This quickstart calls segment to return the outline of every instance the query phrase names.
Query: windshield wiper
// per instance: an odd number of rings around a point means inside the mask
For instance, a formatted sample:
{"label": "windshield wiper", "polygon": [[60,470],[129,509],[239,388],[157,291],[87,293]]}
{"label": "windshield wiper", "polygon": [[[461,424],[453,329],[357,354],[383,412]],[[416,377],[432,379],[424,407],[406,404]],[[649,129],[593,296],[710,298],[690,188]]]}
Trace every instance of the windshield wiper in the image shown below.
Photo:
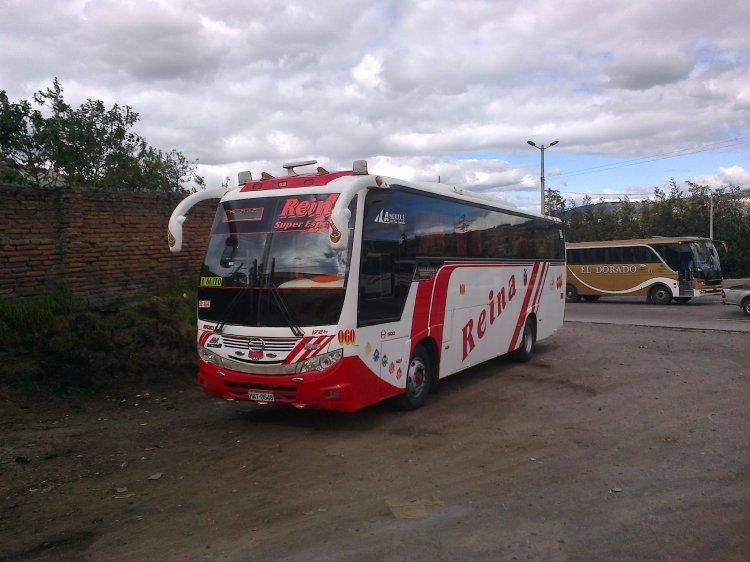
{"label": "windshield wiper", "polygon": [[[239,298],[247,288],[256,287],[258,267],[257,259],[254,259],[252,268],[248,273],[248,281],[247,286],[238,288],[236,293],[226,310],[223,317],[224,319],[215,326],[214,333],[221,334],[230,316],[239,302]],[[228,276],[230,279],[239,272],[241,268],[246,264],[240,262],[235,270],[232,271]]]}
{"label": "windshield wiper", "polygon": [[306,334],[304,332],[300,327],[289,310],[281,292],[275,284],[273,279],[275,271],[275,258],[272,258],[270,273],[267,279],[267,285],[271,293],[278,308],[281,312],[284,319],[294,335],[301,338]]}

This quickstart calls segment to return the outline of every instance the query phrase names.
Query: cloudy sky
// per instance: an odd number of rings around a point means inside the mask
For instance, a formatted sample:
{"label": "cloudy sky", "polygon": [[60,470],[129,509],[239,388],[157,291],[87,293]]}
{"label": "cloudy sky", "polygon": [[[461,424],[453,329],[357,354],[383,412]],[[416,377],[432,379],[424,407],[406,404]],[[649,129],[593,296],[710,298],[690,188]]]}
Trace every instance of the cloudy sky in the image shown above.
{"label": "cloudy sky", "polygon": [[500,194],[528,210],[539,210],[540,154],[527,140],[541,144],[560,143],[544,152],[546,185],[574,198],[647,194],[675,180],[750,188],[750,8],[749,0],[635,0],[623,1],[397,0],[211,0],[0,0],[0,86],[13,101],[28,99],[58,76],[67,102],[77,105],[89,98],[131,106],[141,115],[136,129],[153,147],[175,149],[200,162],[200,173],[213,185],[243,169],[283,174],[282,162],[314,158],[328,169],[348,169],[353,159],[367,159],[371,172],[407,179],[436,180]]}

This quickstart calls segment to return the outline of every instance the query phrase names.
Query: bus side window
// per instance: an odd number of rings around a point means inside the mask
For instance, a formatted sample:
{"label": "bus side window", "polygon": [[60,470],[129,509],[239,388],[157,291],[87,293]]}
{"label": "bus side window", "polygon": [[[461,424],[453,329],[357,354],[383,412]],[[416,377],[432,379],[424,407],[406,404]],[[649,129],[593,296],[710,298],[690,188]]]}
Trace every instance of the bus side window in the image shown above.
{"label": "bus side window", "polygon": [[358,319],[360,326],[389,321],[395,321],[401,318],[406,299],[414,276],[415,260],[406,256],[400,251],[403,244],[395,241],[366,241],[363,246],[359,280]]}
{"label": "bus side window", "polygon": [[664,261],[672,270],[677,271],[679,270],[679,254],[675,246],[670,244],[660,244],[654,245],[654,249],[660,254]]}
{"label": "bus side window", "polygon": [[657,263],[660,261],[652,248],[644,246],[636,246],[632,248],[633,250],[635,260],[634,263]]}
{"label": "bus side window", "polygon": [[360,298],[367,299],[390,297],[393,293],[393,260],[391,254],[380,252],[368,251],[362,261],[360,273]]}
{"label": "bus side window", "polygon": [[624,257],[623,248],[617,247],[606,248],[607,255],[607,259],[605,261],[608,263],[618,264],[624,262]]}
{"label": "bus side window", "polygon": [[419,244],[411,230],[416,212],[411,201],[412,195],[398,192],[371,192],[367,194],[359,275],[358,322],[360,326],[400,320],[413,277],[416,263],[414,252]]}
{"label": "bus side window", "polygon": [[589,248],[584,250],[584,259],[583,257],[585,263],[602,263],[604,258],[602,248]]}

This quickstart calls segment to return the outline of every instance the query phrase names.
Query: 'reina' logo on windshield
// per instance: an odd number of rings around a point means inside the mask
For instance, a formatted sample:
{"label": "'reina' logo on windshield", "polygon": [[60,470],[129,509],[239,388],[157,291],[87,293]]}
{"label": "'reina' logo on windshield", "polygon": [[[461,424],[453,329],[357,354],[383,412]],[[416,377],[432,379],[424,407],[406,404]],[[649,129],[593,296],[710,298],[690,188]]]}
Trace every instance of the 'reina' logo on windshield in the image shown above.
{"label": "'reina' logo on windshield", "polygon": [[330,217],[334,205],[340,194],[330,194],[326,200],[304,199],[300,199],[296,197],[291,197],[287,198],[281,211],[279,217],[281,219],[298,218],[317,217],[321,219]]}
{"label": "'reina' logo on windshield", "polygon": [[393,213],[382,209],[375,218],[374,222],[378,223],[387,224],[396,224],[405,225],[406,223],[405,213]]}
{"label": "'reina' logo on windshield", "polygon": [[340,194],[329,194],[327,199],[289,197],[285,200],[284,204],[274,225],[274,229],[278,231],[292,231],[327,232],[329,220],[333,207]]}

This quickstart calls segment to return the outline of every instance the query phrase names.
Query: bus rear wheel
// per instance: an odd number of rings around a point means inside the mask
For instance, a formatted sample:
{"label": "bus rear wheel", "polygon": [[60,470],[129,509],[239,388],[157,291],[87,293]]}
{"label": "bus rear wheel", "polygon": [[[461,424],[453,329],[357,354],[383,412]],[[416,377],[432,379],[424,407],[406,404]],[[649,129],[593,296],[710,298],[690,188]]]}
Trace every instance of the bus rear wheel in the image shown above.
{"label": "bus rear wheel", "polygon": [[425,347],[421,345],[417,345],[410,361],[406,376],[406,387],[404,393],[395,398],[395,404],[401,410],[405,411],[417,409],[425,403],[434,377],[431,358]]}
{"label": "bus rear wheel", "polygon": [[566,302],[578,302],[581,298],[576,289],[574,285],[570,284],[566,284]]}
{"label": "bus rear wheel", "polygon": [[672,294],[668,287],[662,284],[658,284],[651,288],[648,295],[648,299],[651,304],[661,305],[665,305],[670,303],[672,299]]}
{"label": "bus rear wheel", "polygon": [[531,360],[535,351],[535,341],[536,337],[534,321],[533,317],[528,317],[524,325],[521,346],[510,354],[512,359],[517,362],[527,362]]}

